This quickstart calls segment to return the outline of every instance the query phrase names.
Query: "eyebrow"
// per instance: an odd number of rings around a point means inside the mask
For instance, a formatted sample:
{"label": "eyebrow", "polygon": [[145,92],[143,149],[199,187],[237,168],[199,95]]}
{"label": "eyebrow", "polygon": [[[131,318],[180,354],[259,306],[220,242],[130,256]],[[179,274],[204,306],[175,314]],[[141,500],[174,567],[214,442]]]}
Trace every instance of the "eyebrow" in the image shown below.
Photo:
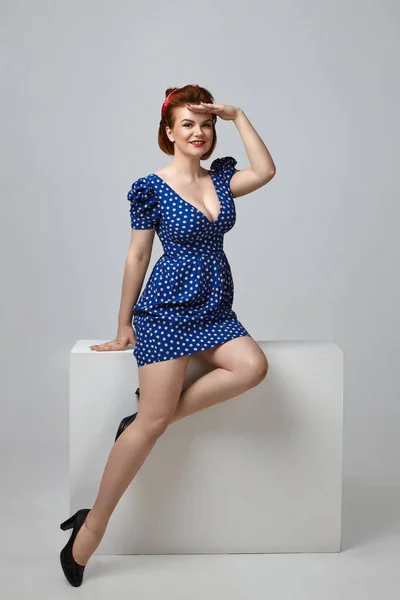
{"label": "eyebrow", "polygon": [[[188,121],[193,123],[196,122],[190,119],[183,119],[181,122],[181,123],[185,121]],[[204,123],[210,121],[212,121],[212,118],[208,118],[210,119],[206,119],[204,122]]]}

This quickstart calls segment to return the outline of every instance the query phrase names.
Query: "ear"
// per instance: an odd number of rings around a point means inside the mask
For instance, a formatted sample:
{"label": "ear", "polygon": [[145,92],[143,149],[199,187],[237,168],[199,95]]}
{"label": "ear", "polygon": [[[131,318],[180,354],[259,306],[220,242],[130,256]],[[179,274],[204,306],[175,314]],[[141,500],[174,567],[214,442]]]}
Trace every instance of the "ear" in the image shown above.
{"label": "ear", "polygon": [[173,142],[175,141],[173,136],[172,131],[169,127],[166,127],[165,131],[166,131],[167,136],[170,141]]}

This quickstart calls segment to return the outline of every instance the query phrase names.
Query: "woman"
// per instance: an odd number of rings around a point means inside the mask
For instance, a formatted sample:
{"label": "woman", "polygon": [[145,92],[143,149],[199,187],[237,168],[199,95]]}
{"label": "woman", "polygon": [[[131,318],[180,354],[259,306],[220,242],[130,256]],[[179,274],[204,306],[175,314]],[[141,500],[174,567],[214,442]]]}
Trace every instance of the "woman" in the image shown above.
{"label": "woman", "polygon": [[[129,192],[131,227],[131,241],[125,267],[116,340],[90,347],[96,351],[120,351],[132,344],[138,366],[141,396],[139,412],[122,422],[107,462],[93,509],[82,509],[60,525],[63,530],[73,528],[72,535],[60,555],[63,572],[72,586],[81,586],[85,565],[100,543],[114,508],[157,441],[169,424],[190,414],[239,395],[262,382],[268,372],[266,355],[240,322],[232,308],[234,288],[230,266],[223,250],[224,235],[234,226],[236,218],[234,197],[243,196],[265,185],[275,175],[275,165],[265,145],[241,109],[235,106],[215,104],[209,91],[199,86],[188,85],[182,88],[168,89],[162,107],[158,138],[160,148],[174,158],[169,166],[135,181]],[[217,118],[234,122],[242,138],[251,167],[238,171],[235,158],[227,157],[214,160],[209,171],[201,167],[200,161],[210,158],[217,141],[215,126]],[[215,368],[181,392],[189,357],[198,353]],[[163,245],[164,253],[154,267],[144,291],[136,303],[150,260],[155,231]]]}

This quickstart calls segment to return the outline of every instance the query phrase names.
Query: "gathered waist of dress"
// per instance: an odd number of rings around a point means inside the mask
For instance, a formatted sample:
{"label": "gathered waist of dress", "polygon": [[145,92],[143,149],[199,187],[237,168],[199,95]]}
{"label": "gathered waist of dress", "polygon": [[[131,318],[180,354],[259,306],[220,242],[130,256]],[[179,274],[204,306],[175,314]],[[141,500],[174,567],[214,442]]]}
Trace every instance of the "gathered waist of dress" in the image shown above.
{"label": "gathered waist of dress", "polygon": [[176,249],[169,251],[165,251],[162,256],[175,260],[189,260],[192,258],[200,258],[204,256],[209,257],[214,256],[218,257],[225,254],[223,248],[214,249],[204,248],[194,248],[193,247],[189,248]]}

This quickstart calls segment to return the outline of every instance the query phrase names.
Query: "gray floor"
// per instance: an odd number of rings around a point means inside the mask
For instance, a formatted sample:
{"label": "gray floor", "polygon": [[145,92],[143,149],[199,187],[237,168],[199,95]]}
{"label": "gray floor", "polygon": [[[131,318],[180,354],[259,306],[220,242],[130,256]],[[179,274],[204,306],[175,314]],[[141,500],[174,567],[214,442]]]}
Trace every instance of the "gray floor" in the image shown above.
{"label": "gray floor", "polygon": [[59,552],[71,533],[59,530],[59,524],[68,514],[68,482],[54,471],[50,479],[48,470],[37,465],[36,469],[22,468],[14,480],[6,482],[7,495],[3,494],[1,501],[2,528],[0,597],[8,600],[36,598],[58,600],[72,597],[106,599],[119,592],[129,594],[129,598],[174,600],[247,599],[329,600],[399,598],[400,516],[400,490],[352,482],[344,482],[342,552],[329,554],[216,555],[92,556],[85,570],[83,585],[78,590],[68,584],[59,566]]}

